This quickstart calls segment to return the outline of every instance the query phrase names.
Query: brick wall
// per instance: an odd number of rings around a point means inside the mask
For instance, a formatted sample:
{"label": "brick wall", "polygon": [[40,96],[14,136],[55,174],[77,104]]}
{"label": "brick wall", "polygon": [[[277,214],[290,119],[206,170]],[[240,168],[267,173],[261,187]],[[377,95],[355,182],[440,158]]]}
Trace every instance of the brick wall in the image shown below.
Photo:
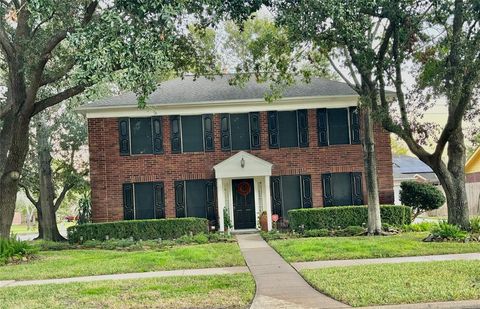
{"label": "brick wall", "polygon": [[[172,154],[170,142],[170,124],[167,116],[163,117],[163,133],[165,154],[159,155],[141,155],[119,156],[118,120],[114,118],[93,118],[88,120],[93,214],[93,220],[97,222],[123,220],[122,184],[128,182],[164,181],[165,187],[166,217],[175,217],[174,200],[174,180],[181,180],[214,178],[213,166],[237,152],[221,152],[220,137],[220,115],[214,115],[215,152]],[[261,150],[249,151],[254,155],[273,163],[273,175],[285,175],[308,174],[312,175],[313,203],[315,207],[321,207],[323,202],[321,174],[332,172],[363,172],[363,162],[361,145],[340,145],[324,147],[318,147],[315,110],[309,110],[309,126],[310,148],[288,148],[268,149],[267,112],[261,112]],[[393,203],[394,196],[393,191],[392,160],[389,133],[377,127],[376,134],[376,146],[381,203]],[[364,180],[364,200],[367,200]]]}

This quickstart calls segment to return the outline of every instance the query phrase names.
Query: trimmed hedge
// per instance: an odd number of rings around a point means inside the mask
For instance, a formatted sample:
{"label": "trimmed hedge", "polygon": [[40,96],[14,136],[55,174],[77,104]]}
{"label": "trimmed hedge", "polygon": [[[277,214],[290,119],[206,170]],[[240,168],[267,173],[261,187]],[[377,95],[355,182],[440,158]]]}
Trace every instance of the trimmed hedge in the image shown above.
{"label": "trimmed hedge", "polygon": [[125,239],[143,240],[160,239],[175,239],[185,235],[194,235],[202,233],[208,233],[208,220],[201,218],[174,218],[170,219],[142,220],[134,220],[103,223],[96,223],[72,226],[67,229],[68,234],[68,238],[71,243],[81,243],[88,240]]}
{"label": "trimmed hedge", "polygon": [[[367,224],[368,218],[368,213],[367,206],[340,206],[336,207],[311,208],[290,210],[289,213],[289,227],[295,230],[302,226],[305,230],[318,229],[331,229],[346,228],[349,226],[363,226]],[[411,208],[406,206],[392,205],[381,205],[381,214],[382,224],[386,224],[398,226],[411,223]]]}

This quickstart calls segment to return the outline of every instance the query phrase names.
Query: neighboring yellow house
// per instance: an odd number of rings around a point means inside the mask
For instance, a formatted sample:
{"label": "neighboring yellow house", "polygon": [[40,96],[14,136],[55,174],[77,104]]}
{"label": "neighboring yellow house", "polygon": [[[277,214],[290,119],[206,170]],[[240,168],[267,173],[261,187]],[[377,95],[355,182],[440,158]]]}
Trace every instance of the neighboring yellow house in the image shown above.
{"label": "neighboring yellow house", "polygon": [[480,182],[480,147],[476,149],[476,150],[472,155],[467,161],[465,167],[465,171],[468,184],[469,183]]}

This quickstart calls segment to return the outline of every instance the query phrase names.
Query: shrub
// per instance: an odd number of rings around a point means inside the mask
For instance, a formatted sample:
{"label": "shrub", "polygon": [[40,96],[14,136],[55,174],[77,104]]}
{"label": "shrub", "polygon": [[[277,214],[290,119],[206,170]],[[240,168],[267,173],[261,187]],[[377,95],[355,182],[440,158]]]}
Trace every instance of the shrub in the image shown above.
{"label": "shrub", "polygon": [[330,233],[328,229],[310,229],[312,230],[308,230],[304,231],[303,236],[306,237],[325,237],[330,236]]}
{"label": "shrub", "polygon": [[402,230],[406,232],[421,232],[430,231],[434,228],[438,226],[438,223],[434,222],[433,222],[423,221],[425,222],[416,223],[402,226]]}
{"label": "shrub", "polygon": [[463,240],[467,237],[468,233],[467,232],[462,230],[459,226],[455,225],[449,224],[445,221],[441,221],[432,231],[432,235],[434,238],[438,238],[450,240]]}
{"label": "shrub", "polygon": [[474,233],[480,233],[480,216],[475,216],[477,217],[473,217],[470,219],[470,223],[471,231]]}
{"label": "shrub", "polygon": [[9,238],[0,238],[0,264],[6,264],[9,260],[18,258],[22,258],[27,257],[35,253],[37,250],[32,246],[28,243],[24,241],[17,240],[15,236]]}
{"label": "shrub", "polygon": [[[290,227],[293,229],[303,229],[307,230],[314,229],[339,229],[346,228],[350,226],[363,226],[367,224],[368,218],[368,210],[366,206],[341,206],[337,207],[311,208],[289,210]],[[411,223],[411,209],[405,206],[391,205],[381,205],[381,213],[382,223],[398,226]]]}
{"label": "shrub", "polygon": [[338,230],[334,232],[335,234],[335,236],[342,236],[346,237],[351,236],[356,236],[363,235],[366,231],[366,229],[360,226],[348,226],[347,228]]}
{"label": "shrub", "polygon": [[422,213],[440,208],[445,202],[445,198],[442,192],[436,187],[431,184],[427,183],[421,183],[413,181],[403,181],[400,186],[401,189],[400,194],[400,199],[403,205],[407,205],[412,207],[413,218],[415,218]]}
{"label": "shrub", "polygon": [[202,233],[208,233],[208,220],[200,218],[176,218],[172,219],[142,220],[121,221],[106,223],[98,223],[79,225],[74,226],[67,229],[70,243],[81,243],[88,240],[126,239],[140,240],[155,239],[176,239],[185,235],[194,235]]}

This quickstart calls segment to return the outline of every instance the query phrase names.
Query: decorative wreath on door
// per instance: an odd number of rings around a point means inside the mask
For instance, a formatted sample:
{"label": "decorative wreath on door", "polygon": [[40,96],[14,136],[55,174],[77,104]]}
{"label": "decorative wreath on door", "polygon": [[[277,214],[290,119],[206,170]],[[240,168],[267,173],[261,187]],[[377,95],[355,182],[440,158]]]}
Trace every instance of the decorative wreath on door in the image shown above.
{"label": "decorative wreath on door", "polygon": [[251,187],[250,183],[243,181],[244,182],[240,182],[237,186],[237,191],[240,195],[245,196],[247,196],[251,191]]}

